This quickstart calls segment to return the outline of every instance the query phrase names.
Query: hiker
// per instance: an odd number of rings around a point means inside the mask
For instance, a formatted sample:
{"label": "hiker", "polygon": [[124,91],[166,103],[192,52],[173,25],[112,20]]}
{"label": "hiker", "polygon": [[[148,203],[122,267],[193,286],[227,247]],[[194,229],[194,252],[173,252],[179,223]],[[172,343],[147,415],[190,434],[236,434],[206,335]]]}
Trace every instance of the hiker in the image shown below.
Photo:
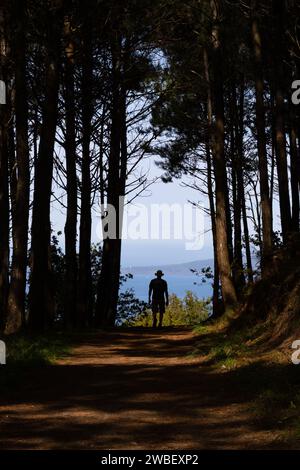
{"label": "hiker", "polygon": [[157,324],[157,313],[159,313],[159,327],[162,327],[163,316],[165,312],[165,306],[168,306],[169,301],[168,296],[168,286],[166,281],[161,278],[165,274],[159,269],[155,274],[156,278],[152,279],[149,285],[149,304],[151,304],[152,311],[153,315],[153,328],[156,328]]}

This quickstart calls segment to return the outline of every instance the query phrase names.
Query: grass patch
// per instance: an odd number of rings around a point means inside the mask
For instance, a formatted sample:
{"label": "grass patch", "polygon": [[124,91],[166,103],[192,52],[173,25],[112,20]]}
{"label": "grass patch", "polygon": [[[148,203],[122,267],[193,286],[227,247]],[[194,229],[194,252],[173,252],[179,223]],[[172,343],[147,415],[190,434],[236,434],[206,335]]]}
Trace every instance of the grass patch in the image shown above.
{"label": "grass patch", "polygon": [[235,325],[230,325],[227,329],[224,320],[217,320],[208,324],[197,327],[193,330],[197,337],[191,356],[204,357],[204,364],[214,368],[216,373],[223,371],[228,374],[235,388],[249,403],[249,410],[253,419],[276,432],[283,446],[299,448],[300,430],[300,382],[299,369],[290,363],[288,357],[283,351],[266,347],[268,338],[267,334],[271,326],[270,320],[260,322]]}
{"label": "grass patch", "polygon": [[69,353],[70,349],[70,345],[64,337],[60,336],[34,337],[25,336],[21,336],[11,337],[6,340],[7,354],[7,366],[11,366],[15,365],[22,366],[43,365],[52,364],[57,359]]}
{"label": "grass patch", "polygon": [[197,335],[204,335],[209,333],[209,326],[200,324],[200,325],[195,326],[193,329],[193,333]]}
{"label": "grass patch", "polygon": [[34,337],[25,335],[16,335],[4,339],[6,346],[6,365],[0,366],[0,389],[8,391],[16,387],[23,380],[27,373],[32,367],[49,365],[53,364],[56,360],[69,354],[71,347],[70,341],[61,335],[50,335],[45,337],[39,336]]}
{"label": "grass patch", "polygon": [[200,325],[194,328],[193,332],[200,338],[195,345],[191,354],[192,357],[201,356],[206,356],[208,363],[219,367],[231,369],[236,367],[240,361],[248,355],[251,348],[247,345],[248,335],[244,332],[232,332],[228,333],[223,319],[206,325]]}
{"label": "grass patch", "polygon": [[253,325],[246,325],[242,328],[235,328],[231,325],[229,325],[226,319],[220,318],[213,322],[195,327],[193,331],[199,338],[194,347],[191,355],[194,357],[199,356],[206,356],[209,364],[213,364],[217,367],[233,368],[239,365],[244,365],[253,361],[257,354],[257,346],[263,341],[263,337],[267,327],[266,323],[257,323]]}
{"label": "grass patch", "polygon": [[209,353],[209,357],[210,361],[214,363],[218,367],[226,368],[231,369],[237,367],[240,359],[243,359],[248,352],[247,346],[241,342],[239,336],[235,335],[236,336],[223,339],[223,343],[216,346],[212,347]]}

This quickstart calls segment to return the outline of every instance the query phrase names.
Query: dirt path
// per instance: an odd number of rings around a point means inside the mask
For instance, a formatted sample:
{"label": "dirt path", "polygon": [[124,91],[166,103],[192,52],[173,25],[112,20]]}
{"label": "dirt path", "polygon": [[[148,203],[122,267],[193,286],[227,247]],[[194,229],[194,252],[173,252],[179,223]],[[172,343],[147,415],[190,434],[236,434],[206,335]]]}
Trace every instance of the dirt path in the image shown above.
{"label": "dirt path", "polygon": [[253,398],[244,393],[246,384],[240,384],[235,376],[216,370],[202,363],[202,358],[194,358],[190,356],[195,339],[189,330],[163,330],[154,332],[150,330],[116,330],[111,332],[81,337],[71,356],[52,366],[33,369],[26,373],[26,381],[0,404],[0,448],[5,449],[194,449],[232,449],[273,447],[276,440],[276,433],[256,424],[249,414],[249,404]]}

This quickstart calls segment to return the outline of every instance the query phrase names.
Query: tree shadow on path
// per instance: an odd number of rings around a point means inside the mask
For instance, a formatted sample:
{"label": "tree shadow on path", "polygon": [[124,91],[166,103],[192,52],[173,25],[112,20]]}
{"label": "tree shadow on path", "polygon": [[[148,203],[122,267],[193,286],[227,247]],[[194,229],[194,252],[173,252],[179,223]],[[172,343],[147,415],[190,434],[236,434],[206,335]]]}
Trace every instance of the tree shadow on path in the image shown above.
{"label": "tree shadow on path", "polygon": [[[22,383],[3,398],[0,410],[1,449],[212,449],[273,448],[277,446],[276,436],[280,429],[279,423],[260,423],[254,420],[249,409],[250,404],[267,386],[268,378],[286,373],[278,366],[272,367],[260,364],[223,373],[190,356],[195,339],[190,330],[183,329],[154,331],[145,329],[125,330],[119,329],[72,338],[76,346],[71,355],[52,366],[31,368],[23,372]],[[258,376],[267,379],[257,381]]]}

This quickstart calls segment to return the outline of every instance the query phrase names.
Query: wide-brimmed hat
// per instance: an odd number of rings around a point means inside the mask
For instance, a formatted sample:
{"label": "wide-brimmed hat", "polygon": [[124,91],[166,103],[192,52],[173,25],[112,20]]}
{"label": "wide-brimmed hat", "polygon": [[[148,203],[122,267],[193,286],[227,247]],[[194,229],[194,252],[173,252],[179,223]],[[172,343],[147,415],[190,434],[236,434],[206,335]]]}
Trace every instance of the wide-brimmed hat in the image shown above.
{"label": "wide-brimmed hat", "polygon": [[165,274],[161,271],[163,270],[157,270],[155,273],[156,277],[158,275],[162,276]]}

